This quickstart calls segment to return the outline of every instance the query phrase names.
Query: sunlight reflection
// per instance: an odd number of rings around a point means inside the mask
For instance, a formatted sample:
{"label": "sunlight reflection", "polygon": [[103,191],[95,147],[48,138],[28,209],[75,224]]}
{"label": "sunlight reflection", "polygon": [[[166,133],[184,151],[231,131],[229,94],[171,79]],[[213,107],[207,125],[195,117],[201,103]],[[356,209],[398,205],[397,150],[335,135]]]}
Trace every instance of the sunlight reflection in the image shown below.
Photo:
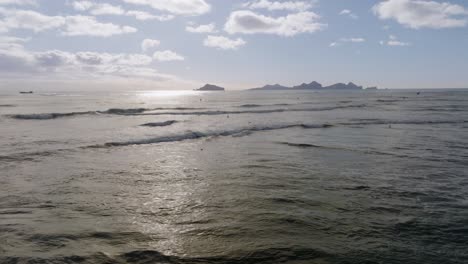
{"label": "sunlight reflection", "polygon": [[157,91],[137,91],[137,96],[146,97],[169,97],[188,96],[198,95],[202,93],[204,93],[199,91],[181,90],[159,90]]}

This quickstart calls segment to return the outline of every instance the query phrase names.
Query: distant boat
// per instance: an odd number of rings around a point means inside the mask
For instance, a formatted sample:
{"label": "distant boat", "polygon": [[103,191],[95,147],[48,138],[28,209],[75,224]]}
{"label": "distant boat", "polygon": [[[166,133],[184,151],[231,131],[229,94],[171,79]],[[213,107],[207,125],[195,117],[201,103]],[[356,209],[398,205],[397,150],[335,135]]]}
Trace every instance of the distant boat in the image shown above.
{"label": "distant boat", "polygon": [[21,91],[18,93],[23,94],[33,94],[33,91]]}
{"label": "distant boat", "polygon": [[364,90],[378,90],[378,88],[376,87],[368,87]]}

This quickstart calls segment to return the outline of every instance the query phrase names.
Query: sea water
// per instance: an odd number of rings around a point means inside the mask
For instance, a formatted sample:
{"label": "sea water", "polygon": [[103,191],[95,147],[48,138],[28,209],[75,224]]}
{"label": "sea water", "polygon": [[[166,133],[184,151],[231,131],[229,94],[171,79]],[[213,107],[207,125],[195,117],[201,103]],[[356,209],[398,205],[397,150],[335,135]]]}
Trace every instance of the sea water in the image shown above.
{"label": "sea water", "polygon": [[0,96],[0,263],[421,263],[468,263],[468,90],[383,90],[348,92],[280,91],[196,92],[188,91],[40,92],[24,95],[3,91]]}

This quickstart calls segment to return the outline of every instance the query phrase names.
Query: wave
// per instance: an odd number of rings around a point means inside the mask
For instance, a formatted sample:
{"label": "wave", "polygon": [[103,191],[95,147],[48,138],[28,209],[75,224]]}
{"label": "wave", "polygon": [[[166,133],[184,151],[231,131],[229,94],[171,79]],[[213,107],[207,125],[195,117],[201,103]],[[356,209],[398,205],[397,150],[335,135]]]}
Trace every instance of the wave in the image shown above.
{"label": "wave", "polygon": [[0,104],[0,107],[16,107],[16,105],[10,104]]}
{"label": "wave", "polygon": [[249,135],[254,132],[268,131],[275,130],[293,128],[302,128],[306,129],[319,128],[327,128],[332,126],[327,124],[318,125],[296,124],[282,124],[284,125],[265,126],[261,127],[253,126],[254,127],[236,129],[223,131],[201,132],[197,132],[191,131],[181,134],[177,135],[163,136],[152,138],[138,140],[134,140],[119,142],[110,142],[100,145],[93,145],[86,148],[103,148],[124,146],[153,144],[183,141],[187,140],[204,138],[211,137],[234,136],[240,137],[241,136]]}
{"label": "wave", "polygon": [[322,149],[335,150],[351,152],[374,155],[389,156],[400,158],[406,158],[406,159],[410,158],[421,159],[420,157],[416,157],[405,155],[394,153],[380,151],[376,150],[368,149],[358,149],[346,147],[334,146],[327,146],[311,144],[303,143],[280,142],[276,143],[280,144],[285,145],[292,147],[303,148],[318,148]]}
{"label": "wave", "polygon": [[170,121],[158,122],[146,123],[139,126],[154,127],[158,127],[169,126],[178,122],[179,121],[173,120],[168,120]]}
{"label": "wave", "polygon": [[9,117],[14,119],[29,120],[47,120],[60,118],[77,116],[84,115],[98,115],[102,114],[115,115],[132,115],[141,114],[145,112],[163,110],[176,110],[180,111],[187,110],[195,110],[206,109],[204,108],[199,108],[177,107],[163,108],[130,108],[126,109],[118,108],[113,108],[103,111],[87,111],[79,112],[57,113],[49,113],[29,114],[25,114],[9,115]]}
{"label": "wave", "polygon": [[279,104],[271,104],[267,105],[253,104],[246,104],[238,106],[238,107],[243,108],[256,108],[261,107],[278,106],[288,106],[292,104],[281,103]]}
{"label": "wave", "polygon": [[308,108],[280,108],[276,109],[254,110],[236,111],[220,110],[205,111],[183,112],[167,112],[149,113],[133,114],[136,115],[222,115],[245,114],[266,114],[270,113],[293,112],[304,112],[325,111],[329,111],[343,109],[362,108],[368,106],[364,104],[360,104],[361,105],[337,106],[324,107]]}
{"label": "wave", "polygon": [[54,155],[58,153],[63,153],[63,152],[71,150],[72,149],[58,149],[54,150],[50,150],[31,152],[20,153],[16,153],[9,155],[0,155],[0,161],[7,162],[17,162],[30,161],[32,162],[37,161],[41,158]]}
{"label": "wave", "polygon": [[52,113],[32,114],[24,114],[10,115],[9,117],[16,119],[27,120],[47,120],[59,118],[76,116],[81,115],[88,115],[97,114],[97,112],[93,111],[89,111],[85,112],[80,112],[60,113]]}
{"label": "wave", "polygon": [[203,257],[194,257],[166,255],[160,252],[153,250],[144,250],[132,251],[113,256],[105,253],[99,252],[88,255],[81,255],[57,256],[48,258],[32,257],[22,257],[4,256],[0,258],[0,263],[97,263],[136,263],[134,264],[145,263],[178,264],[201,263],[211,264],[238,263],[252,264],[261,263],[278,263],[312,261],[319,259],[334,259],[337,257],[319,249],[300,247],[277,247],[275,248],[269,248],[259,249],[252,251],[234,252],[228,255],[224,255]]}
{"label": "wave", "polygon": [[114,114],[118,115],[133,114],[142,113],[146,111],[149,111],[149,109],[145,108],[134,108],[126,109],[116,108],[112,108],[105,111],[96,111],[97,113],[106,114]]}
{"label": "wave", "polygon": [[376,100],[376,102],[387,103],[393,103],[401,101],[402,100],[390,99],[380,99]]}
{"label": "wave", "polygon": [[468,123],[468,120],[396,120],[374,119],[352,119],[357,122],[342,122],[337,124],[340,125],[350,126],[359,125],[424,125],[445,124],[461,124]]}
{"label": "wave", "polygon": [[317,148],[324,149],[358,153],[366,155],[370,155],[385,156],[403,159],[410,159],[427,161],[432,162],[444,162],[459,163],[464,164],[466,163],[464,159],[456,159],[426,158],[418,156],[409,155],[392,152],[387,152],[378,150],[370,149],[362,149],[354,148],[339,146],[328,146],[303,143],[279,142],[276,143],[280,144],[285,145],[292,147],[301,148]]}
{"label": "wave", "polygon": [[286,145],[288,146],[302,148],[325,148],[324,146],[316,145],[312,144],[300,143],[282,142],[278,142],[278,144]]}

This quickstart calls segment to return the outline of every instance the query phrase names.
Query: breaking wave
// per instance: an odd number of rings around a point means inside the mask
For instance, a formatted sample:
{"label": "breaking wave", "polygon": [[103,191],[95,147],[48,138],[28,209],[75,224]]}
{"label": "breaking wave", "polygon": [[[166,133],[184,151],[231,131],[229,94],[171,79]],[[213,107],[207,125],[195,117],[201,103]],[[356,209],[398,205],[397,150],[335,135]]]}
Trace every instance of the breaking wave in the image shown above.
{"label": "breaking wave", "polygon": [[168,112],[148,113],[134,114],[137,115],[212,115],[245,114],[266,114],[270,113],[293,112],[306,112],[323,111],[327,111],[343,109],[362,108],[368,106],[364,104],[360,104],[361,105],[337,106],[324,107],[308,108],[292,108],[294,109],[286,108],[273,109],[257,110],[233,111],[223,110],[201,111],[187,112]]}
{"label": "breaking wave", "polygon": [[141,114],[145,112],[163,110],[176,110],[180,111],[187,110],[199,110],[205,108],[194,108],[176,107],[174,108],[131,108],[125,109],[117,108],[113,108],[103,111],[87,111],[79,112],[57,113],[51,113],[29,114],[24,114],[10,115],[9,117],[16,119],[27,120],[47,120],[60,118],[77,116],[84,115],[98,115],[102,114],[113,115],[132,115]]}
{"label": "breaking wave", "polygon": [[28,120],[47,120],[59,118],[76,116],[81,115],[90,115],[97,114],[97,112],[95,111],[89,111],[85,112],[80,112],[60,113],[53,113],[33,114],[25,114],[11,115],[10,117],[15,119]]}
{"label": "breaking wave", "polygon": [[109,142],[102,145],[98,145],[88,146],[91,148],[102,148],[124,146],[153,144],[162,143],[183,141],[187,140],[211,137],[234,136],[243,136],[248,135],[254,132],[268,131],[275,130],[291,128],[302,128],[306,129],[319,128],[327,128],[332,126],[327,124],[318,125],[296,124],[285,124],[283,125],[278,125],[258,127],[256,126],[252,127],[221,131],[203,132],[199,132],[189,131],[185,133],[177,135],[163,136],[152,138],[138,140],[134,140],[119,142]]}

